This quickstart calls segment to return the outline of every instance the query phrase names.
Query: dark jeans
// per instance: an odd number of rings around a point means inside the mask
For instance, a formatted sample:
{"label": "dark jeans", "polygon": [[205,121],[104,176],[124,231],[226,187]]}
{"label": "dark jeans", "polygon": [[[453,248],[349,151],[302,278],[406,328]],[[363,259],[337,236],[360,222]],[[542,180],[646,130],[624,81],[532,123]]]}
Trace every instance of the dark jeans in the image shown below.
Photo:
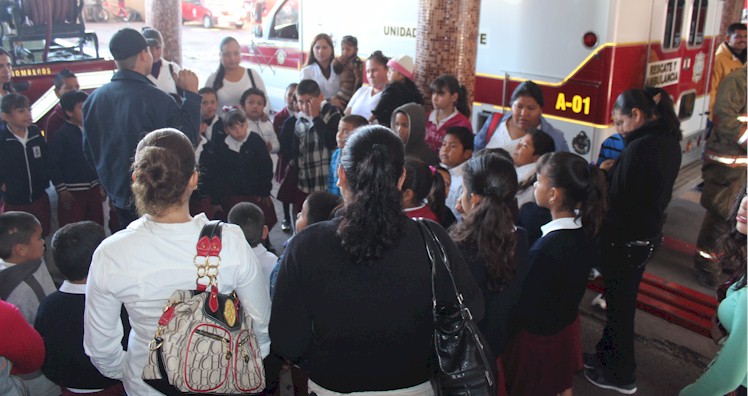
{"label": "dark jeans", "polygon": [[133,221],[139,218],[136,210],[134,207],[128,208],[124,208],[114,207],[119,221],[119,230],[111,230],[113,233],[122,229],[125,229]]}
{"label": "dark jeans", "polygon": [[618,385],[630,384],[635,381],[635,373],[636,365],[634,351],[634,322],[636,310],[636,299],[640,284],[646,264],[654,251],[661,244],[661,236],[649,240],[633,242],[604,242],[602,249],[602,270],[605,289],[604,293],[607,304],[607,322],[601,338],[596,347],[597,357],[607,380]]}

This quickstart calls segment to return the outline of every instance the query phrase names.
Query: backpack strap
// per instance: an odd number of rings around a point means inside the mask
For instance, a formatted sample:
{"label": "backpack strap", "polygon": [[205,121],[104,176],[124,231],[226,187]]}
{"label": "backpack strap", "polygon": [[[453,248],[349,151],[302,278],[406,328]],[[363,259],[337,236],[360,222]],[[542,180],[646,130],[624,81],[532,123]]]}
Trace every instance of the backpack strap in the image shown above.
{"label": "backpack strap", "polygon": [[34,262],[14,265],[4,270],[0,271],[0,300],[6,300],[15,289],[23,282],[27,283],[32,289],[41,302],[46,296],[41,286],[33,276],[34,273],[38,270],[41,265],[41,259]]}
{"label": "backpack strap", "polygon": [[248,68],[247,67],[247,72],[251,82],[252,86],[252,88],[256,88],[255,78],[254,80],[252,69]]}
{"label": "backpack strap", "polygon": [[[220,262],[220,252],[222,248],[221,236],[222,234],[221,220],[214,220],[206,223],[202,229],[196,245],[196,255],[194,261],[197,271],[197,289],[204,292],[209,285],[217,286],[217,279]],[[204,278],[208,278],[208,284],[203,284],[198,281]]]}
{"label": "backpack strap", "polygon": [[491,138],[497,129],[498,126],[503,116],[504,115],[500,116],[499,115],[498,113],[492,113],[491,118],[488,130],[486,136],[486,145],[491,139]]}

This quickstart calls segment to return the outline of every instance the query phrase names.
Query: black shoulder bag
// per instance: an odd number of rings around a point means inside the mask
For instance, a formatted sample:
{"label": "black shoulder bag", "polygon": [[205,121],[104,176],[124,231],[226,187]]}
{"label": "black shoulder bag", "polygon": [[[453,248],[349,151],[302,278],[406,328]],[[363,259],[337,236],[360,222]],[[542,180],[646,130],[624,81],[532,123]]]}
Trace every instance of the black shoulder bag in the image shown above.
{"label": "black shoulder bag", "polygon": [[[452,274],[446,253],[440,241],[427,222],[418,218],[417,223],[425,244],[431,267],[432,306],[434,319],[434,344],[438,370],[433,381],[437,395],[450,396],[497,395],[497,383],[487,344],[474,321],[468,308],[464,305],[463,297],[459,292]],[[456,302],[437,302],[435,286],[435,279],[437,275],[437,265],[443,265],[449,277],[456,296]]]}

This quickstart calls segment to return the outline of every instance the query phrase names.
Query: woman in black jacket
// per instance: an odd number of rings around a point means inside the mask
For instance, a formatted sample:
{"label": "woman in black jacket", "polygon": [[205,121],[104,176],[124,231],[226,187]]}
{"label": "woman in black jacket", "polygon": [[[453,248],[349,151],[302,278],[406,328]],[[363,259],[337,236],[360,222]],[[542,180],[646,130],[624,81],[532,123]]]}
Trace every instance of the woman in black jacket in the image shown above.
{"label": "woman in black jacket", "polygon": [[596,386],[629,394],[635,392],[634,323],[636,297],[647,261],[661,242],[666,207],[671,199],[673,186],[681,164],[680,124],[673,110],[673,102],[663,89],[629,89],[618,96],[614,105],[613,117],[616,128],[624,137],[626,146],[620,157],[613,163],[603,163],[600,167],[609,168],[608,178],[609,210],[605,218],[601,234],[602,246],[602,267],[607,305],[607,323],[594,355],[585,356],[585,377]]}
{"label": "woman in black jacket", "polygon": [[[429,363],[433,350],[432,340],[434,329],[432,311],[431,269],[424,244],[416,223],[403,214],[400,187],[404,180],[404,147],[398,136],[382,126],[365,126],[351,136],[342,152],[341,164],[338,168],[339,182],[345,205],[339,218],[310,225],[289,243],[280,266],[271,316],[270,331],[274,351],[283,358],[300,363],[309,372],[309,391],[319,395],[373,391],[385,394],[433,395],[429,381],[434,372]],[[431,227],[444,245],[458,287],[476,320],[483,318],[483,304],[480,291],[458,251],[446,232],[435,222]],[[452,292],[447,288],[437,286],[437,294],[444,298],[443,292]]]}

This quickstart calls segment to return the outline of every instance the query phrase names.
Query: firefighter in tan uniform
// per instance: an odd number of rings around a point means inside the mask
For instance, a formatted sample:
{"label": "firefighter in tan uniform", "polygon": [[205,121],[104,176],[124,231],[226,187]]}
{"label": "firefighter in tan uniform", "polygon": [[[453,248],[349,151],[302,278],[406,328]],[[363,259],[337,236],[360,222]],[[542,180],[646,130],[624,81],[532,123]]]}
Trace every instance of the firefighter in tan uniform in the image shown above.
{"label": "firefighter in tan uniform", "polygon": [[704,187],[701,198],[701,204],[707,211],[701,227],[697,243],[697,252],[693,257],[698,276],[699,283],[708,287],[718,286],[721,269],[719,262],[720,252],[716,251],[716,241],[728,232],[731,226],[727,219],[736,196],[746,185],[746,167],[748,160],[746,153],[746,143],[748,136],[746,129],[746,65],[724,77],[717,91],[713,116],[714,125],[711,136],[707,139],[702,172]]}
{"label": "firefighter in tan uniform", "polygon": [[728,26],[724,42],[719,45],[716,51],[713,66],[710,83],[710,94],[709,119],[713,121],[714,109],[714,105],[718,88],[723,78],[746,63],[747,33],[747,26],[741,23],[735,23]]}

